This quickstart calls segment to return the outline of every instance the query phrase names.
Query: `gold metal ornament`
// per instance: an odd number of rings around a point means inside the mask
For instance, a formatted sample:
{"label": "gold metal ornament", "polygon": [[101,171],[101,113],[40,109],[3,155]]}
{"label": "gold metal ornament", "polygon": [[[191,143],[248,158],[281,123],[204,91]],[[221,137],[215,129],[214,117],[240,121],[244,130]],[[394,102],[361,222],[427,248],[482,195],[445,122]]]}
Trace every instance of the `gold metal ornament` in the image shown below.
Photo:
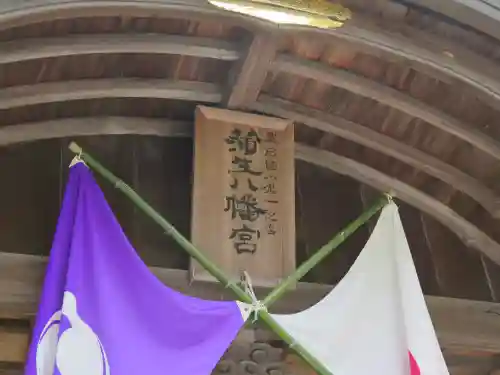
{"label": "gold metal ornament", "polygon": [[341,27],[352,15],[351,11],[339,4],[335,4],[325,0],[207,0],[214,6],[230,11],[251,16],[273,22],[278,24],[299,25],[308,26],[325,29]]}

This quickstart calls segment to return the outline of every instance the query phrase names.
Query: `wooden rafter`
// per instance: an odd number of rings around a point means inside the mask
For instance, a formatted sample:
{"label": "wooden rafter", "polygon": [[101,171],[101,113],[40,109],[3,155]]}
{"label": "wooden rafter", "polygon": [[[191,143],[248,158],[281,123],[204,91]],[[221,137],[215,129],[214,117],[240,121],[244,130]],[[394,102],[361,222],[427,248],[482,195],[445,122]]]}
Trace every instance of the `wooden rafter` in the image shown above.
{"label": "wooden rafter", "polygon": [[108,135],[123,135],[127,134],[142,135],[150,135],[164,137],[187,137],[192,135],[192,124],[188,122],[176,121],[165,119],[149,119],[141,117],[91,117],[62,119],[36,122],[0,127],[0,146],[5,146],[18,143],[66,137]]}
{"label": "wooden rafter", "polygon": [[[24,362],[29,344],[29,327],[0,327],[0,363],[20,363]],[[0,375],[2,374],[0,366]]]}
{"label": "wooden rafter", "polygon": [[[439,37],[412,30],[406,30],[409,35],[405,36],[389,33],[379,27],[360,20],[360,22],[351,22],[332,33],[334,37],[351,43],[358,46],[361,51],[383,56],[389,60],[403,61],[407,64],[436,78],[445,82],[456,81],[475,89],[483,99],[498,107],[500,103],[500,78],[496,65],[491,61],[448,41],[444,41]],[[417,42],[425,36],[425,42]]]}
{"label": "wooden rafter", "polygon": [[259,100],[252,108],[266,114],[290,119],[316,129],[339,136],[367,147],[399,160],[430,175],[467,194],[480,204],[496,218],[500,216],[499,204],[500,198],[491,190],[477,180],[454,167],[436,158],[417,149],[371,129],[336,116],[327,114],[323,112],[284,100],[262,95]]}
{"label": "wooden rafter", "polygon": [[301,144],[296,144],[296,158],[353,178],[378,190],[390,192],[406,203],[431,216],[455,233],[466,245],[479,251],[488,257],[495,263],[500,265],[500,245],[481,230],[448,207],[439,201],[411,186],[352,159],[347,158],[328,151],[321,150]]}
{"label": "wooden rafter", "polygon": [[246,56],[239,61],[231,72],[228,81],[228,96],[225,103],[228,108],[244,108],[256,101],[263,85],[271,65],[275,57],[276,51],[278,44],[278,39],[274,33],[270,32],[260,32],[255,34],[246,52]]}
{"label": "wooden rafter", "polygon": [[237,46],[233,43],[213,38],[203,38],[199,37],[155,34],[95,34],[91,35],[76,35],[61,37],[23,39],[0,43],[0,64],[10,63],[43,58],[89,54],[137,53],[152,54],[169,54],[191,56],[230,61],[239,60],[241,53]]}
{"label": "wooden rafter", "polygon": [[11,87],[0,90],[0,109],[7,109],[17,107],[55,102],[61,102],[74,100],[108,98],[151,98],[172,99],[212,103],[220,103],[222,96],[221,91],[218,85],[212,83],[188,81],[171,81],[163,79],[142,79],[116,78],[112,79],[79,80]]}
{"label": "wooden rafter", "polygon": [[311,79],[350,91],[354,93],[374,100],[397,109],[409,115],[423,120],[433,126],[464,141],[469,143],[496,159],[500,161],[500,143],[473,126],[469,126],[439,110],[397,90],[347,71],[328,66],[320,63],[282,54],[278,56],[272,67],[273,70],[292,74]]}
{"label": "wooden rafter", "polygon": [[420,7],[429,9],[433,11],[444,15],[500,40],[500,10],[499,3],[494,0],[430,0],[395,0],[408,5],[414,5]]}
{"label": "wooden rafter", "polygon": [[[310,37],[324,37],[327,42],[337,38],[357,45],[364,51],[368,51],[377,55],[382,54],[390,59],[403,60],[427,72],[432,72],[439,78],[444,80],[455,79],[475,88],[494,104],[500,106],[500,82],[496,66],[490,62],[462,49],[454,48],[455,59],[448,54],[449,46],[443,43],[428,43],[424,45],[417,44],[412,39],[386,32],[364,20],[359,22],[348,21],[344,27],[334,30],[308,29],[301,27],[274,27],[275,33],[294,32]],[[251,18],[217,9],[204,0],[188,0],[181,2],[177,0],[129,0],[125,3],[102,0],[69,0],[62,3],[56,3],[52,0],[40,0],[36,2],[20,2],[16,0],[5,0],[0,3],[0,29],[4,29],[47,20],[89,16],[113,15],[150,16],[170,18],[175,17],[199,18],[203,17],[233,24],[237,23],[254,31],[260,29],[273,27],[273,25]]]}
{"label": "wooden rafter", "polygon": [[[438,297],[426,296],[427,302],[442,347],[483,351],[500,351],[500,316],[490,312],[500,311],[500,304]],[[41,284],[43,277],[46,259],[40,256],[5,253],[0,253],[0,281],[5,287],[0,289],[0,316],[14,318],[25,318],[35,313]],[[165,284],[185,294],[211,299],[219,299],[223,296],[231,297],[227,290],[215,283],[189,283],[187,271],[161,268],[151,268],[152,272]],[[299,311],[317,302],[331,290],[332,286],[308,283],[299,283],[296,289],[289,291],[273,306],[272,310],[281,313],[287,313]],[[264,288],[260,288],[256,291],[259,296],[265,295],[270,291]]]}
{"label": "wooden rafter", "polygon": [[[105,0],[66,0],[62,2],[51,0],[39,0],[35,3],[22,4],[16,0],[3,0],[0,4],[0,30],[27,24],[41,22],[55,18],[60,19],[92,16],[114,16],[118,14],[139,17],[154,17],[204,19],[210,17],[214,20],[225,22],[236,22],[245,27],[256,27],[255,20],[235,13],[223,11],[202,0],[129,0],[120,2]],[[268,22],[257,22],[257,25],[268,25]]]}

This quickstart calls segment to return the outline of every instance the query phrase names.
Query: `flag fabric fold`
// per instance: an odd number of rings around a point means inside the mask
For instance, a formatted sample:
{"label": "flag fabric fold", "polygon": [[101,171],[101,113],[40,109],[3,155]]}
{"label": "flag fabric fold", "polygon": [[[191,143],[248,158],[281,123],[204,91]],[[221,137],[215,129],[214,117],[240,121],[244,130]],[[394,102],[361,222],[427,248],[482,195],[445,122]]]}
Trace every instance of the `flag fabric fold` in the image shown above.
{"label": "flag fabric fold", "polygon": [[155,277],[141,260],[125,236],[90,171],[82,162],[72,166],[48,264],[38,312],[24,375],[103,375],[174,374],[209,375],[244,323],[248,315],[237,301],[209,301],[183,295],[165,286]]}
{"label": "flag fabric fold", "polygon": [[300,344],[320,361],[334,375],[382,374],[387,375],[449,375],[448,371],[428,312],[399,214],[397,206],[393,202],[383,209],[376,226],[366,245],[347,274],[327,296],[315,305],[299,313],[287,315],[273,315],[276,321]]}

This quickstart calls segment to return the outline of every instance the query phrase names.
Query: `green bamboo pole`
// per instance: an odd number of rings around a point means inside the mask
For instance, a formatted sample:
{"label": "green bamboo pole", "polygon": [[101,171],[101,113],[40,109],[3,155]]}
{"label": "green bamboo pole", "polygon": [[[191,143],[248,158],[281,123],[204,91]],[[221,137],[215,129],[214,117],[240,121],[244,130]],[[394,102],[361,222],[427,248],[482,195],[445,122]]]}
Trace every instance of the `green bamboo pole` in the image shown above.
{"label": "green bamboo pole", "polygon": [[[74,142],[69,145],[70,150],[76,154],[92,168],[99,173],[134,202],[139,209],[149,216],[164,229],[166,234],[170,236],[220,282],[235,293],[240,300],[247,303],[253,303],[252,298],[233,282],[212,262],[145,201],[132,189],[126,184],[115,176],[90,155]],[[337,246],[347,238],[346,233],[351,234],[378,211],[383,205],[379,202],[349,226],[346,230],[323,247],[319,256],[314,256],[297,269],[298,276],[291,275],[277,288],[272,293],[272,298],[265,299],[271,303],[280,297],[292,283],[296,282]],[[259,317],[284,341],[288,344],[320,375],[331,375],[328,369],[323,366],[320,362],[290,336],[272,317],[266,310],[259,310]]]}
{"label": "green bamboo pole", "polygon": [[282,296],[291,285],[293,285],[301,279],[313,268],[334,250],[339,246],[351,235],[386,205],[393,198],[389,195],[385,194],[378,201],[355,220],[352,222],[326,244],[314,253],[308,260],[303,263],[291,274],[274,289],[271,291],[263,301],[263,304],[268,307]]}

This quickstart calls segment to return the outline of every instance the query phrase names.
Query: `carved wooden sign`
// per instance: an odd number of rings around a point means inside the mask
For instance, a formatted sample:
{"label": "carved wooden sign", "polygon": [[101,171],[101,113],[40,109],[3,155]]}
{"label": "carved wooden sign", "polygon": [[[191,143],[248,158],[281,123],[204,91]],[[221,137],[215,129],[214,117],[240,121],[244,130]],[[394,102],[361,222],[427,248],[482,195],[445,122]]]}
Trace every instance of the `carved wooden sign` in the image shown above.
{"label": "carved wooden sign", "polygon": [[[293,125],[290,121],[240,112],[199,106],[196,112],[194,150],[194,178],[191,239],[193,243],[233,278],[237,280],[244,269],[251,275],[253,283],[260,286],[273,286],[295,269],[295,211],[294,140]],[[191,274],[194,280],[212,281],[212,277],[193,260],[191,267]]]}

